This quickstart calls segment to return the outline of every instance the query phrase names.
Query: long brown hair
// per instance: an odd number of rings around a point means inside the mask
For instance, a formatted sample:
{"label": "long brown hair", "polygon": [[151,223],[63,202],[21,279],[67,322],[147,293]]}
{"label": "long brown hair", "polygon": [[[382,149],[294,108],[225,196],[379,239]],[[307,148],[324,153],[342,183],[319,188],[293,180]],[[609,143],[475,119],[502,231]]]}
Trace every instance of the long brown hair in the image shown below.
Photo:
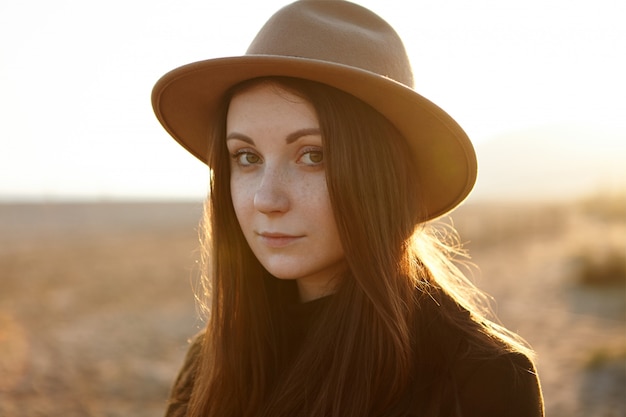
{"label": "long brown hair", "polygon": [[[271,78],[248,82],[233,89],[227,97],[213,127],[208,159],[212,170],[210,195],[206,205],[204,227],[205,246],[202,296],[207,302],[208,321],[189,412],[190,416],[351,416],[380,415],[397,401],[415,376],[417,359],[422,351],[414,322],[437,306],[446,315],[444,298],[471,313],[474,325],[458,324],[478,348],[492,352],[523,348],[512,334],[487,320],[479,302],[481,295],[465,278],[450,259],[455,250],[421,221],[425,214],[420,205],[419,179],[414,172],[407,143],[388,121],[366,104],[336,89],[309,81],[284,78]],[[229,159],[225,144],[225,118],[230,97],[251,84],[267,82],[294,93],[311,102],[317,113],[322,134],[328,189],[348,269],[309,332],[308,341],[286,371],[280,374],[280,326],[286,294],[293,292],[293,283],[272,278],[251,253],[236,219],[230,196]],[[451,311],[450,322],[456,322]]]}

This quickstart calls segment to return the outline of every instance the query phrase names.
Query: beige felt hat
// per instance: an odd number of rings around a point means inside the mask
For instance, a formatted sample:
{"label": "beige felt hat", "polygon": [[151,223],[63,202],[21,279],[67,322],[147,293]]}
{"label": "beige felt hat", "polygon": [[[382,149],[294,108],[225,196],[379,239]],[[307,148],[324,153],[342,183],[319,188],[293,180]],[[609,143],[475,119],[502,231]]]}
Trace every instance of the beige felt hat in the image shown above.
{"label": "beige felt hat", "polygon": [[476,156],[471,143],[462,128],[443,110],[413,90],[413,75],[407,55],[401,40],[391,26],[374,13],[358,5],[342,0],[300,0],[286,6],[273,15],[256,36],[245,55],[205,60],[177,68],[163,76],[155,85],[152,95],[152,103],[156,116],[167,131],[187,150],[206,164],[210,125],[214,122],[219,104],[229,88],[245,80],[268,76],[288,76],[320,82],[344,91],[367,103],[387,118],[403,135],[410,144],[421,181],[420,186],[428,219],[433,219],[451,210],[464,200],[474,185],[477,173]]}

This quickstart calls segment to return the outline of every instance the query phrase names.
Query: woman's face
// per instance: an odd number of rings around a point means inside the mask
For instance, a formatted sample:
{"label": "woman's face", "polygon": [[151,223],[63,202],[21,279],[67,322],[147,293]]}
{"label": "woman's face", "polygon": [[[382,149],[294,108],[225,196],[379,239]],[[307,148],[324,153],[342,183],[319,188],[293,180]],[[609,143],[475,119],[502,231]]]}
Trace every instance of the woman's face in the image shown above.
{"label": "woman's face", "polygon": [[326,181],[322,140],[315,110],[310,103],[274,84],[262,83],[235,95],[230,104],[227,117],[227,145],[231,158],[231,194],[237,218],[249,246],[262,265],[274,276],[281,279],[296,279],[302,300],[307,301],[333,292],[333,279],[344,267],[344,254],[331,206]]}

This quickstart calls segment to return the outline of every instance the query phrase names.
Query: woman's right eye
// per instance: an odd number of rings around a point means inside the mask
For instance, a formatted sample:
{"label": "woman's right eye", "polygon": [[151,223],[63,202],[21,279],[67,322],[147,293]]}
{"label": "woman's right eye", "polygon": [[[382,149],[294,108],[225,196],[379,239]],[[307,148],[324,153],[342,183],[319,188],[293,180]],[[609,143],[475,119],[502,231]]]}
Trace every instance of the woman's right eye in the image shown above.
{"label": "woman's right eye", "polygon": [[243,151],[238,151],[231,155],[238,165],[245,167],[260,163],[260,157],[256,154],[250,151],[242,150]]}

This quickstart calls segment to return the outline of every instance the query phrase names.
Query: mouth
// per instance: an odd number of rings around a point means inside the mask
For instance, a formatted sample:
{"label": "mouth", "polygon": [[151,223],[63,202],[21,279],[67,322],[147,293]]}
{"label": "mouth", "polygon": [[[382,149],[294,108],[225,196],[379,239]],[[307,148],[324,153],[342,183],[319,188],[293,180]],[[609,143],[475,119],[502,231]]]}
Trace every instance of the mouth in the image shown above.
{"label": "mouth", "polygon": [[282,248],[287,246],[302,238],[303,236],[296,235],[292,235],[280,233],[268,232],[258,232],[257,235],[263,243],[267,246],[271,248]]}

